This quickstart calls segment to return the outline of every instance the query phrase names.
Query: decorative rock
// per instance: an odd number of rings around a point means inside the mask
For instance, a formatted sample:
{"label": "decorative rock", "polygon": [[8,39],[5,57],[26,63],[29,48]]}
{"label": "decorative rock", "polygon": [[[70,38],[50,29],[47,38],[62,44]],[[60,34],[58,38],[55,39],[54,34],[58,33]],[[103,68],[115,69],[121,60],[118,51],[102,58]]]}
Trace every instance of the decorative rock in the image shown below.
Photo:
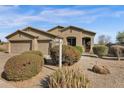
{"label": "decorative rock", "polygon": [[108,68],[104,66],[102,66],[94,65],[92,69],[93,72],[101,74],[110,74],[110,72]]}

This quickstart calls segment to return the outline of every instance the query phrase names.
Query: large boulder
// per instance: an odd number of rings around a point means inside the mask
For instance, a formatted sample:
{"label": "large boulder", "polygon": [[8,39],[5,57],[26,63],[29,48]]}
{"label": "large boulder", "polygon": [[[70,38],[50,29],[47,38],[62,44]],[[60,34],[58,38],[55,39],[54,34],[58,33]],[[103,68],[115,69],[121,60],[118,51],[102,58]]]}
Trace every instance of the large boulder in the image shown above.
{"label": "large boulder", "polygon": [[93,72],[101,74],[110,74],[110,72],[108,68],[104,66],[102,66],[94,65],[92,69]]}

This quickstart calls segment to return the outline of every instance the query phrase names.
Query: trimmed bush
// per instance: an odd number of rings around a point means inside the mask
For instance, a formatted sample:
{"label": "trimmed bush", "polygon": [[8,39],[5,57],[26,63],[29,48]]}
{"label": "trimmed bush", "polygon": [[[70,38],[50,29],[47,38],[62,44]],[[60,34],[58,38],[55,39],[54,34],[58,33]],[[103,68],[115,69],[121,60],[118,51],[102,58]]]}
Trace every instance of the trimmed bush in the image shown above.
{"label": "trimmed bush", "polygon": [[33,51],[28,51],[21,53],[24,54],[35,54],[43,57],[43,55],[40,51],[36,51],[32,50]]}
{"label": "trimmed bush", "polygon": [[80,53],[81,54],[82,54],[84,50],[83,47],[79,46],[75,46],[75,47]]}
{"label": "trimmed bush", "polygon": [[108,47],[104,45],[95,45],[93,48],[94,55],[95,54],[99,56],[99,57],[104,56],[108,54]]}
{"label": "trimmed bush", "polygon": [[22,55],[29,54],[33,54],[41,56],[42,58],[41,64],[43,65],[44,63],[43,55],[41,51],[37,51],[33,50],[31,51],[27,51],[22,53]]}
{"label": "trimmed bush", "polygon": [[16,81],[25,80],[30,78],[38,74],[41,70],[43,64],[42,61],[43,60],[42,57],[38,56],[39,55],[30,54],[26,54],[24,55],[17,55],[10,58],[6,63],[4,67],[4,70],[3,75],[5,79],[12,81]]}
{"label": "trimmed bush", "polygon": [[118,45],[113,45],[111,46],[110,46],[109,50],[109,54],[110,56],[119,57],[124,57],[124,46]]}
{"label": "trimmed bush", "polygon": [[49,75],[47,83],[49,84],[47,84],[49,88],[84,88],[88,87],[89,83],[89,81],[86,77],[79,69],[75,68],[62,68],[64,69],[60,69],[58,70],[50,76]]}
{"label": "trimmed bush", "polygon": [[[62,63],[66,65],[71,65],[78,61],[80,58],[80,52],[76,49],[74,47],[70,46],[63,45],[62,50]],[[54,64],[56,65],[59,64],[59,46],[54,46],[50,51],[51,53],[50,54]]]}

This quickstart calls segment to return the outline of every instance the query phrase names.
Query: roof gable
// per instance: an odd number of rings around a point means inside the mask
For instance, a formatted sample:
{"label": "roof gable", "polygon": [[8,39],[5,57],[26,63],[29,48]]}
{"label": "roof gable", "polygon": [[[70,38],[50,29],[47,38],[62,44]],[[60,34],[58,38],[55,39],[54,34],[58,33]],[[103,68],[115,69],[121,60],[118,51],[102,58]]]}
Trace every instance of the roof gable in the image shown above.
{"label": "roof gable", "polygon": [[48,36],[49,37],[54,37],[61,38],[61,37],[51,34],[42,30],[31,27],[27,27],[23,29],[22,30],[26,32],[26,30],[31,30],[35,32],[36,30],[36,33],[40,33]]}
{"label": "roof gable", "polygon": [[55,27],[48,30],[47,32],[49,32],[55,29],[63,29],[65,27],[61,26],[59,26],[59,25]]}
{"label": "roof gable", "polygon": [[65,31],[69,29],[76,29],[83,32],[90,33],[95,35],[97,33],[87,30],[74,26],[69,26],[67,27],[62,29],[61,31]]}
{"label": "roof gable", "polygon": [[24,34],[30,37],[35,38],[36,36],[30,34],[22,31],[21,30],[17,30],[17,31],[5,37],[8,39],[17,34],[20,33]]}

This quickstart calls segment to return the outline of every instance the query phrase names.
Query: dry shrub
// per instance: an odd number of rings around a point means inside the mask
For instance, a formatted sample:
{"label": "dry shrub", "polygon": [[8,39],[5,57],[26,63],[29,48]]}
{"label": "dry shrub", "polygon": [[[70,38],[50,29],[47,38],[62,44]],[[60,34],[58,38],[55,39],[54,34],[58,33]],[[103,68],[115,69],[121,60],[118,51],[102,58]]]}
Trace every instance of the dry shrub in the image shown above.
{"label": "dry shrub", "polygon": [[27,54],[23,55],[17,55],[10,58],[6,63],[4,67],[4,75],[3,75],[5,79],[13,81],[25,80],[30,78],[36,75],[40,72],[43,65],[42,60],[43,60],[42,57],[38,56],[39,55],[30,54]]}
{"label": "dry shrub", "polygon": [[[79,51],[75,48],[71,46],[63,45],[62,48],[62,63],[67,65],[71,65],[79,61],[79,60],[81,56]],[[50,50],[51,54],[50,54],[54,64],[56,65],[59,64],[59,46],[55,46]]]}
{"label": "dry shrub", "polygon": [[101,74],[109,74],[110,72],[108,68],[104,66],[102,66],[94,65],[92,69],[93,72]]}
{"label": "dry shrub", "polygon": [[84,88],[88,87],[89,83],[89,81],[85,75],[83,74],[84,73],[79,70],[80,69],[72,68],[62,68],[64,69],[60,69],[58,70],[50,76],[49,77],[47,83],[48,81],[48,87],[51,88]]}

